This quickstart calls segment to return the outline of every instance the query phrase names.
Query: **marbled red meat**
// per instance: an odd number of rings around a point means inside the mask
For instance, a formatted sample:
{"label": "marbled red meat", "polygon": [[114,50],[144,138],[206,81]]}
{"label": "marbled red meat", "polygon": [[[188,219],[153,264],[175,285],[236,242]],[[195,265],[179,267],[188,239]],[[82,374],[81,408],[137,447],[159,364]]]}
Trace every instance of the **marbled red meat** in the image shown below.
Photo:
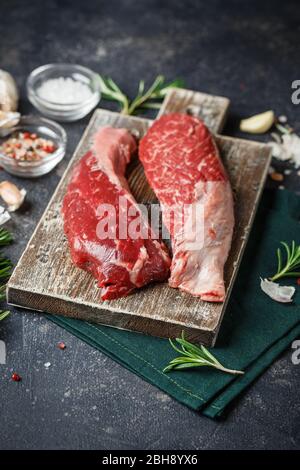
{"label": "marbled red meat", "polygon": [[[170,259],[166,248],[162,242],[151,239],[151,232],[147,219],[143,218],[143,226],[149,234],[149,239],[138,238],[134,239],[120,237],[118,211],[121,198],[125,198],[129,210],[133,208],[133,214],[140,213],[136,202],[131,194],[125,178],[125,169],[130,160],[131,156],[136,150],[136,141],[127,130],[106,127],[100,129],[95,136],[93,148],[81,159],[75,168],[63,202],[64,229],[69,243],[72,260],[78,267],[91,273],[98,281],[98,285],[102,289],[101,296],[102,300],[112,299],[127,295],[135,289],[143,286],[153,281],[162,281],[166,279],[169,273]],[[115,238],[99,239],[97,229],[99,222],[104,215],[98,208],[103,204],[110,204],[115,207],[117,216],[115,226],[109,227],[117,233]],[[132,214],[128,222],[136,217]]]}
{"label": "marbled red meat", "polygon": [[[225,291],[223,275],[224,266],[230,249],[234,224],[233,199],[229,181],[219,155],[218,149],[210,132],[200,119],[185,114],[173,113],[162,117],[155,122],[141,141],[139,151],[139,156],[144,168],[149,183],[155,192],[161,204],[163,220],[170,231],[173,254],[169,283],[171,287],[179,288],[206,301],[224,301]],[[184,221],[186,231],[170,216],[170,208],[176,213],[180,214],[184,205],[195,205],[201,203],[204,215],[201,226],[196,229],[202,231],[202,242],[191,250],[188,243],[191,221]]]}

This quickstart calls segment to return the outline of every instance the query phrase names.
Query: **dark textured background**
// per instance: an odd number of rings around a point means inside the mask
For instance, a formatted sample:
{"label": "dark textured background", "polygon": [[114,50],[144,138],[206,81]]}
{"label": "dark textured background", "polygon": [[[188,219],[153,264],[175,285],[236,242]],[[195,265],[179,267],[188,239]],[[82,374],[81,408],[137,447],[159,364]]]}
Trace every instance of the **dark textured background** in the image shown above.
{"label": "dark textured background", "polygon": [[[12,72],[21,88],[21,112],[35,112],[25,97],[25,79],[34,67],[51,62],[76,62],[113,77],[129,94],[133,94],[140,77],[150,81],[160,72],[168,78],[182,77],[188,88],[229,97],[232,101],[228,123],[224,133],[238,135],[238,122],[241,117],[273,108],[277,114],[286,114],[296,129],[300,132],[300,108],[291,104],[291,81],[300,78],[300,7],[298,1],[164,1],[160,0],[88,1],[30,1],[0,0],[0,67]],[[299,366],[292,365],[290,348],[234,405],[226,420],[219,422],[209,420],[179,404],[169,397],[39,315],[17,311],[0,324],[0,337],[7,345],[7,365],[0,365],[0,448],[45,449],[53,448],[108,449],[255,449],[300,449],[300,423]],[[27,204],[14,216],[10,226],[16,241],[8,251],[15,263],[19,258],[57,183],[88,121],[89,117],[79,122],[65,125],[69,139],[66,159],[49,175],[34,181],[9,178],[28,189]],[[285,187],[300,191],[300,177],[295,173],[285,178]],[[11,371],[16,371],[24,378],[20,384],[10,380]],[[63,339],[68,348],[61,352],[55,345]],[[43,364],[51,361],[51,366],[47,371]],[[1,172],[0,180],[8,176]]]}

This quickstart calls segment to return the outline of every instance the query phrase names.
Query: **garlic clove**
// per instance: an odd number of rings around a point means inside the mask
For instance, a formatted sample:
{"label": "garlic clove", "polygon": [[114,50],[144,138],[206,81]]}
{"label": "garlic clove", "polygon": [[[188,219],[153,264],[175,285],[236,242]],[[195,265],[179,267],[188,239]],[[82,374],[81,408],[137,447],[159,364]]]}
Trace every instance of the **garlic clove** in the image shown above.
{"label": "garlic clove", "polygon": [[247,119],[241,120],[240,125],[240,130],[246,132],[254,134],[261,134],[267,132],[272,126],[275,120],[275,116],[274,112],[270,110],[260,114],[255,115]]}
{"label": "garlic clove", "polygon": [[21,116],[20,113],[16,112],[9,112],[1,111],[0,109],[0,129],[3,128],[10,128],[18,124],[19,121]]}
{"label": "garlic clove", "polygon": [[260,285],[263,292],[267,294],[271,299],[278,301],[276,302],[288,303],[292,302],[292,298],[295,292],[295,287],[291,286],[281,286],[278,284],[267,279],[261,279],[261,281]]}
{"label": "garlic clove", "polygon": [[5,71],[0,69],[0,109],[7,112],[16,111],[18,106],[18,102],[19,96],[17,86],[15,81],[11,74]]}
{"label": "garlic clove", "polygon": [[14,184],[8,181],[5,181],[0,183],[0,196],[8,206],[7,208],[9,212],[11,212],[15,211],[20,208],[25,198],[26,194],[26,190],[24,189],[19,190],[19,188]]}
{"label": "garlic clove", "polygon": [[6,223],[11,217],[7,210],[2,206],[0,206],[0,226]]}

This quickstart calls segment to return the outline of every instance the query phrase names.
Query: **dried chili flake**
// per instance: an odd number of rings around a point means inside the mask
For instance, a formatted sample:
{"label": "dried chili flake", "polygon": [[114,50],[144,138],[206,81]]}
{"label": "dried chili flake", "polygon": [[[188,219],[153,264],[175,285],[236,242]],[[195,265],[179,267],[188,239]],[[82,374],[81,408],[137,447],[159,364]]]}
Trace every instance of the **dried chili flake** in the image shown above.
{"label": "dried chili flake", "polygon": [[16,373],[13,373],[11,377],[12,380],[16,382],[20,382],[22,379],[20,375]]}
{"label": "dried chili flake", "polygon": [[54,145],[47,145],[43,147],[43,150],[48,153],[52,153],[56,150],[55,149]]}

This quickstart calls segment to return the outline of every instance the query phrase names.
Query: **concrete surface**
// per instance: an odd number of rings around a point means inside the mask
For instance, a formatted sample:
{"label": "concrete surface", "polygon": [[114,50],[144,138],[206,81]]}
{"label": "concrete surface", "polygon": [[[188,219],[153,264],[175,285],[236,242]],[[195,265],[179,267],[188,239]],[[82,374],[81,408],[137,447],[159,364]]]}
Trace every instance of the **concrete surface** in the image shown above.
{"label": "concrete surface", "polygon": [[[300,9],[297,2],[226,1],[179,1],[139,0],[78,2],[74,1],[33,1],[1,0],[0,45],[0,67],[13,73],[21,89],[21,113],[35,112],[26,97],[25,82],[27,75],[37,66],[51,62],[78,62],[113,78],[130,94],[134,93],[139,79],[151,80],[161,72],[169,79],[180,77],[184,79],[188,88],[229,97],[232,102],[229,119],[224,134],[237,135],[239,118],[272,108],[277,114],[286,114],[291,124],[300,132],[300,108],[291,103],[291,81],[299,78]],[[0,324],[0,337],[7,346],[7,362],[0,366],[0,449],[295,449],[300,447],[300,412],[299,377],[300,367],[291,363],[291,348],[234,404],[226,420],[219,422],[209,420],[181,405],[78,339],[53,324],[41,315],[17,311]],[[51,174],[33,181],[8,177],[28,190],[27,204],[13,218],[9,226],[14,234],[15,242],[6,252],[17,261],[46,206],[88,121],[89,117],[65,126],[68,136],[68,149],[66,158]],[[300,191],[300,177],[294,172],[285,178],[285,187]],[[16,371],[24,378],[20,384],[10,380],[11,371]],[[63,340],[68,348],[62,352],[55,345]],[[100,103],[103,108],[115,109],[115,105]],[[52,366],[47,370],[43,364],[49,361]],[[8,176],[0,171],[1,181]]]}

